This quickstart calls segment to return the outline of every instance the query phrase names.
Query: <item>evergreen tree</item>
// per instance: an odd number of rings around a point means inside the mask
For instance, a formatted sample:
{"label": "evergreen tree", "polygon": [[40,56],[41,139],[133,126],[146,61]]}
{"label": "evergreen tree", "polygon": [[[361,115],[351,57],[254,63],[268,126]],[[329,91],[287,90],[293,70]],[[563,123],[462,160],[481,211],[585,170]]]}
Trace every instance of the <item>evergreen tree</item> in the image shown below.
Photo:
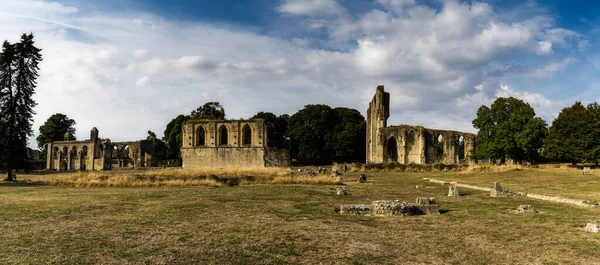
{"label": "evergreen tree", "polygon": [[51,115],[43,125],[39,127],[39,134],[37,138],[38,147],[41,151],[42,157],[44,157],[47,153],[47,143],[63,140],[66,133],[69,133],[70,137],[68,140],[76,140],[75,134],[76,130],[74,126],[76,124],[75,120],[68,118],[66,115],[59,113]]}
{"label": "evergreen tree", "polygon": [[548,135],[544,142],[544,156],[551,159],[570,162],[574,165],[581,162],[593,162],[597,161],[598,153],[598,147],[600,144],[600,123],[592,111],[585,107],[580,102],[576,102],[573,106],[562,109],[558,116],[553,122]]}
{"label": "evergreen tree", "polygon": [[2,166],[7,170],[7,180],[13,180],[12,175],[12,169],[28,169],[27,152],[27,138],[33,134],[32,127],[34,111],[36,104],[33,98],[37,84],[36,80],[38,76],[38,64],[42,60],[41,49],[34,47],[33,34],[22,34],[20,42],[14,44],[4,42],[0,65],[0,82],[1,98],[0,112],[3,118],[0,125],[3,136],[1,140],[4,151]]}

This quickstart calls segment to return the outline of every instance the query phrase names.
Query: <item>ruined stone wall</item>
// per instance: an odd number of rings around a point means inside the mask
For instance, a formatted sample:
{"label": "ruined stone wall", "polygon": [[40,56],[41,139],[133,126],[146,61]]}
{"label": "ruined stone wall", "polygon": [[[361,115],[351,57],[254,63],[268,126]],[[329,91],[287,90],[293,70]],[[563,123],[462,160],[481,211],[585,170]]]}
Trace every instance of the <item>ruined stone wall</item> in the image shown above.
{"label": "ruined stone wall", "polygon": [[384,92],[383,86],[378,86],[375,95],[369,106],[367,113],[367,163],[391,163],[410,164],[441,163],[448,164],[469,163],[471,151],[475,149],[475,135],[470,133],[446,130],[429,129],[421,126],[400,125],[387,127],[386,121],[389,116],[389,93]]}
{"label": "ruined stone wall", "polygon": [[221,120],[194,120],[184,123],[182,128],[183,132],[183,142],[181,150],[183,168],[259,168],[275,166],[290,166],[289,154],[288,150],[267,147],[267,130],[266,125],[263,119],[255,119],[251,120],[233,120],[229,121]]}
{"label": "ruined stone wall", "polygon": [[92,128],[90,140],[80,141],[57,141],[48,144],[48,152],[46,164],[47,169],[63,171],[88,170],[102,170],[118,168],[127,168],[157,166],[157,162],[152,157],[154,152],[152,142],[144,140],[131,142],[112,142],[108,139],[98,139],[98,129]]}
{"label": "ruined stone wall", "polygon": [[378,86],[375,94],[369,105],[367,112],[367,118],[366,122],[367,126],[366,152],[366,159],[367,163],[384,163],[384,143],[386,139],[382,137],[381,132],[387,125],[387,119],[389,116],[389,100],[390,98],[389,93],[384,92],[384,86]]}

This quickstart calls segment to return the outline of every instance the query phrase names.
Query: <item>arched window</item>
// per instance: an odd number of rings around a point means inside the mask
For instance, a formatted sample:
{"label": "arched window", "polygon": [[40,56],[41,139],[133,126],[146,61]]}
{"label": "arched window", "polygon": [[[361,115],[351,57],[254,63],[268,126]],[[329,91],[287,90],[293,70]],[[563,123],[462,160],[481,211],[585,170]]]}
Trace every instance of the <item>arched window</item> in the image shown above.
{"label": "arched window", "polygon": [[219,130],[219,141],[220,139],[219,145],[227,145],[228,143],[228,131],[225,125],[221,125],[220,129]]}
{"label": "arched window", "polygon": [[246,124],[243,129],[242,132],[242,140],[243,138],[242,144],[245,145],[252,145],[252,131],[250,127]]}
{"label": "arched window", "polygon": [[199,126],[196,131],[196,146],[204,146],[205,144],[205,131],[203,127],[204,126]]}
{"label": "arched window", "polygon": [[397,163],[398,161],[398,157],[397,142],[395,138],[393,137],[392,137],[388,139],[387,146],[388,161],[393,163]]}

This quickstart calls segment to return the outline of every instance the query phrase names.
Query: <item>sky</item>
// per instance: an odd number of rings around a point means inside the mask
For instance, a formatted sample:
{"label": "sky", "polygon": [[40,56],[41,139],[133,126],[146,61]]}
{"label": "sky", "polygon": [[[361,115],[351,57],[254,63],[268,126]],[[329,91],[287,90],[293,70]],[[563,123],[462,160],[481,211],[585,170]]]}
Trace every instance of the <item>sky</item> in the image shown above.
{"label": "sky", "polygon": [[[292,115],[309,103],[357,109],[364,115],[378,85],[384,85],[391,98],[391,112],[388,124],[421,125],[430,128],[476,132],[471,123],[480,105],[490,105],[495,98],[512,96],[524,100],[550,125],[562,109],[580,100],[585,104],[600,100],[600,6],[593,1],[555,1],[355,0],[268,0],[246,1],[222,0],[106,0],[102,1],[80,0],[51,1],[37,0],[0,0],[0,38],[16,43],[22,33],[32,32],[43,56],[35,99],[38,103],[33,128],[37,137],[38,129],[52,114],[62,113],[75,120],[78,139],[88,139],[91,127],[97,127],[101,137],[117,141],[145,139],[149,129],[161,137],[167,123],[179,114],[187,114],[207,102],[218,101],[224,106],[227,119],[249,118],[260,111]],[[28,145],[36,146],[34,135]]]}

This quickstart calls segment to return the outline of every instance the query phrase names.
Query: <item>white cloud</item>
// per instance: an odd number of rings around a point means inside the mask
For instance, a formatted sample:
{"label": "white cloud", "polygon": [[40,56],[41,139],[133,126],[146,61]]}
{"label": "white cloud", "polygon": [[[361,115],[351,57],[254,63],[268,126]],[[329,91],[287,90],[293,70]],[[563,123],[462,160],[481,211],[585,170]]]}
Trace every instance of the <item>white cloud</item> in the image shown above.
{"label": "white cloud", "polygon": [[[338,2],[331,0],[285,1],[278,9],[286,18],[300,19],[299,28],[310,24],[327,31],[328,39],[293,36],[285,38],[264,35],[227,25],[217,25],[199,22],[175,21],[144,13],[82,13],[77,8],[54,3],[48,10],[41,8],[25,9],[24,5],[38,2],[29,0],[4,0],[10,8],[3,11],[25,16],[0,16],[0,34],[16,40],[21,32],[35,31],[37,45],[44,50],[36,99],[38,103],[34,129],[54,113],[61,112],[77,120],[78,138],[85,138],[92,127],[99,127],[102,137],[110,137],[114,140],[132,140],[144,138],[148,128],[161,136],[165,125],[178,114],[187,113],[208,101],[221,101],[229,118],[249,117],[260,111],[292,114],[307,104],[322,104],[355,108],[364,113],[377,85],[384,84],[392,99],[391,125],[400,123],[469,131],[477,107],[499,95],[514,95],[530,100],[543,109],[552,109],[547,100],[554,101],[539,94],[521,91],[516,87],[500,87],[509,73],[524,71],[523,78],[544,78],[563,70],[577,60],[558,57],[553,48],[580,44],[584,39],[562,30],[554,30],[552,21],[542,17],[524,20],[512,19],[507,21],[488,4],[480,3],[468,4],[444,0],[439,11],[412,1],[379,0],[381,9],[365,11],[356,16],[348,16],[348,11]],[[518,60],[524,55],[547,58],[545,66],[528,66]],[[493,65],[515,65],[492,73]]]}
{"label": "white cloud", "polygon": [[339,5],[336,0],[287,0],[278,8],[279,12],[284,13],[295,15],[301,15],[314,17],[325,16],[342,16],[346,12],[344,8]]}

